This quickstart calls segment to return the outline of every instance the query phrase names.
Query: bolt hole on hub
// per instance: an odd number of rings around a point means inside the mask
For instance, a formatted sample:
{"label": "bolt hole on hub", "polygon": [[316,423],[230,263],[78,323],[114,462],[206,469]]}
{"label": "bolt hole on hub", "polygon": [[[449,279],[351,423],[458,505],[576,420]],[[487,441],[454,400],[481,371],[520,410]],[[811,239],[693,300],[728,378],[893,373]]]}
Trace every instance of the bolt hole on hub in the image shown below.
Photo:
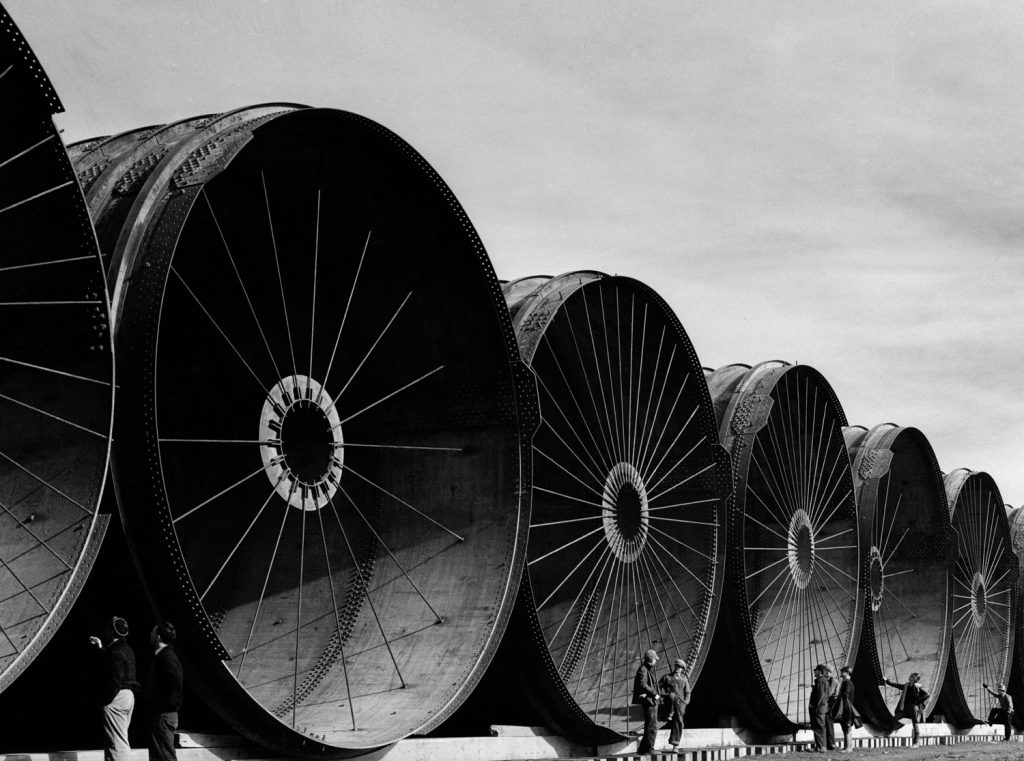
{"label": "bolt hole on hub", "polygon": [[917,672],[931,697],[924,711],[929,715],[937,703],[947,666],[953,618],[953,570],[956,548],[942,476],[932,448],[920,430],[887,423],[868,429],[854,425],[844,429],[858,501],[861,542],[868,550],[867,602],[857,666],[853,676],[863,715],[879,727],[895,726],[894,712],[901,694],[878,683],[882,678],[905,680],[908,673]]}
{"label": "bolt hole on hub", "polygon": [[167,614],[185,626],[203,695],[246,734],[285,752],[305,755],[353,753],[436,727],[462,702],[485,670],[508,620],[525,556],[528,516],[521,489],[530,482],[527,445],[534,423],[535,385],[521,364],[499,285],[478,237],[449,189],[412,148],[382,126],[348,112],[280,106],[235,111],[176,139],[136,198],[130,236],[121,236],[118,343],[126,351],[126,401],[114,461],[129,539],[149,588]]}
{"label": "bolt hole on hub", "polygon": [[699,362],[678,320],[660,297],[640,281],[591,272],[575,272],[560,276],[525,278],[504,285],[523,357],[538,377],[541,424],[533,443],[534,479],[528,565],[518,613],[529,657],[514,655],[521,690],[555,728],[580,740],[596,742],[618,738],[643,723],[632,701],[632,680],[639,658],[648,647],[658,650],[664,659],[683,659],[694,682],[702,669],[719,596],[724,530],[721,495],[728,478],[725,454],[716,443],[714,418]]}

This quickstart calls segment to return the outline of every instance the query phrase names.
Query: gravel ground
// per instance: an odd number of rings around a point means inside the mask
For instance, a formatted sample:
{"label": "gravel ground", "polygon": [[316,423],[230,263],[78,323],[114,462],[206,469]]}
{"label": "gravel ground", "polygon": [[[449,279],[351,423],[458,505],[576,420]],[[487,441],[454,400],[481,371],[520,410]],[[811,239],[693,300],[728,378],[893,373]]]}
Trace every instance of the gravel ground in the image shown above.
{"label": "gravel ground", "polygon": [[885,759],[885,761],[1001,761],[1005,759],[1024,761],[1024,742],[986,742],[984,743],[965,743],[948,746],[937,746],[856,749],[850,753],[837,753],[830,751],[825,753],[773,754],[756,757],[759,758],[788,759],[792,761],[802,758],[841,761],[848,759]]}

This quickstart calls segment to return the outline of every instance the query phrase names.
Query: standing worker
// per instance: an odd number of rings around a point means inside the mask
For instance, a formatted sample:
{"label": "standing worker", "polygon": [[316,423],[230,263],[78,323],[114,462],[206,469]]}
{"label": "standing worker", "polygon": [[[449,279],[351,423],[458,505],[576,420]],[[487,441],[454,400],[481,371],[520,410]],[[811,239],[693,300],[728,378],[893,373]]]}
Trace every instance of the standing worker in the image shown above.
{"label": "standing worker", "polygon": [[861,726],[860,716],[854,705],[855,695],[855,690],[852,680],[852,670],[850,666],[843,666],[840,670],[841,680],[839,686],[836,700],[832,712],[832,718],[839,722],[844,738],[844,746],[841,752],[851,752],[852,748],[850,736],[851,727]]}
{"label": "standing worker", "polygon": [[993,691],[988,687],[987,683],[983,683],[984,689],[999,701],[999,705],[991,710],[988,717],[988,724],[999,722],[1003,723],[1005,732],[1004,741],[1009,741],[1012,734],[1012,722],[1014,711],[1014,706],[1012,697],[1006,691],[1005,684],[1001,683],[997,683],[997,691]]}
{"label": "standing worker", "polygon": [[668,701],[672,713],[669,718],[670,726],[670,733],[669,744],[672,751],[676,751],[681,741],[681,734],[684,727],[684,717],[691,693],[691,687],[685,672],[686,664],[683,659],[675,659],[672,671],[662,677],[659,683],[659,690],[663,699]]}
{"label": "standing worker", "polygon": [[183,669],[172,645],[176,638],[176,630],[173,624],[165,621],[155,625],[150,634],[150,642],[154,649],[154,655],[149,667],[145,687],[145,693],[149,733],[149,761],[176,761],[174,736],[178,726],[178,712],[182,703]]}
{"label": "standing worker", "polygon": [[895,718],[909,718],[912,725],[912,747],[920,747],[918,723],[924,721],[924,706],[928,699],[929,695],[925,689],[920,685],[920,675],[916,672],[912,672],[909,676],[907,682],[903,684],[884,679],[884,683],[902,691],[894,713]]}
{"label": "standing worker", "polygon": [[815,666],[812,673],[813,681],[811,689],[808,708],[810,723],[814,736],[814,744],[811,748],[812,752],[826,752],[826,725],[832,723],[829,715],[828,700],[830,692],[830,685],[827,675],[827,669],[823,664]]}
{"label": "standing worker", "polygon": [[103,682],[102,687],[103,699],[104,761],[129,761],[131,749],[129,744],[128,733],[135,702],[133,690],[139,686],[136,677],[136,661],[134,652],[126,640],[129,633],[128,622],[123,618],[115,616],[105,626],[102,640],[95,636],[89,636],[89,643],[99,649],[103,657]]}
{"label": "standing worker", "polygon": [[658,690],[658,683],[655,670],[655,665],[658,659],[657,651],[650,649],[645,652],[644,658],[635,675],[633,693],[633,703],[643,706],[644,716],[644,735],[638,747],[638,754],[648,754],[652,752],[656,737],[658,724],[657,715],[657,707],[661,699]]}

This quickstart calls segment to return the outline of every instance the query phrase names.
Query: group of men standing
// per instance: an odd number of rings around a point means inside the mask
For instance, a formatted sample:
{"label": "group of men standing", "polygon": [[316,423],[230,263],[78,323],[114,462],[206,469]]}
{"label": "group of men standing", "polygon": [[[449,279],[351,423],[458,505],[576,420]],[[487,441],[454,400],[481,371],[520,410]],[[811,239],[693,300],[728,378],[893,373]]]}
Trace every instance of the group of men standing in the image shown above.
{"label": "group of men standing", "polygon": [[814,737],[812,752],[822,752],[835,749],[834,722],[840,723],[844,739],[844,746],[840,752],[852,752],[850,733],[852,728],[861,726],[860,716],[854,705],[855,689],[852,680],[852,668],[844,665],[840,670],[840,681],[836,684],[829,667],[819,663],[812,671],[813,680],[809,700],[809,718]]}
{"label": "group of men standing", "polygon": [[[115,616],[105,626],[102,638],[89,636],[90,645],[99,648],[102,657],[104,761],[128,761],[130,754],[128,732],[135,705],[135,692],[140,686],[137,680],[135,653],[127,641],[129,629],[126,619]],[[175,625],[162,621],[151,629],[150,640],[154,654],[148,670],[143,692],[147,714],[149,759],[153,761],[176,761],[174,734],[178,725],[178,711],[182,703],[183,677],[182,667],[172,645],[176,638]]]}
{"label": "group of men standing", "polygon": [[658,679],[654,666],[659,659],[657,652],[651,649],[646,651],[643,661],[637,671],[634,679],[633,702],[642,706],[644,713],[644,735],[638,747],[638,753],[644,754],[653,752],[658,726],[661,721],[668,721],[670,727],[669,750],[676,751],[681,741],[686,709],[691,697],[691,688],[686,672],[686,662],[682,659],[674,659],[672,671]]}

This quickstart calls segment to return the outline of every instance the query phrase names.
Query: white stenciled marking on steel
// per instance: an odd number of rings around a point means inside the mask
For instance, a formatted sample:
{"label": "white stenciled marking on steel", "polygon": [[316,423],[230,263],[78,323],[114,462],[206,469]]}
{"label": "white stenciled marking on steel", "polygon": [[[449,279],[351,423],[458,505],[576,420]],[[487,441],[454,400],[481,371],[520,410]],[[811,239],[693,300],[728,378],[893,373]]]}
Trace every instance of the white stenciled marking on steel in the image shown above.
{"label": "white stenciled marking on steel", "polygon": [[344,442],[340,420],[333,400],[320,383],[306,375],[299,374],[285,377],[273,387],[264,402],[260,417],[259,437],[262,442],[260,451],[266,474],[280,496],[294,507],[307,510],[317,510],[327,505],[337,490],[343,470]]}
{"label": "white stenciled marking on steel", "polygon": [[602,496],[602,517],[605,536],[612,551],[621,561],[629,563],[636,561],[645,545],[649,531],[648,496],[644,482],[638,470],[629,462],[620,462],[612,467],[606,479]]}
{"label": "white stenciled marking on steel", "polygon": [[798,588],[803,589],[807,587],[812,577],[814,568],[814,538],[810,518],[806,511],[802,508],[796,510],[792,516],[789,526],[787,544],[788,561],[791,575]]}

